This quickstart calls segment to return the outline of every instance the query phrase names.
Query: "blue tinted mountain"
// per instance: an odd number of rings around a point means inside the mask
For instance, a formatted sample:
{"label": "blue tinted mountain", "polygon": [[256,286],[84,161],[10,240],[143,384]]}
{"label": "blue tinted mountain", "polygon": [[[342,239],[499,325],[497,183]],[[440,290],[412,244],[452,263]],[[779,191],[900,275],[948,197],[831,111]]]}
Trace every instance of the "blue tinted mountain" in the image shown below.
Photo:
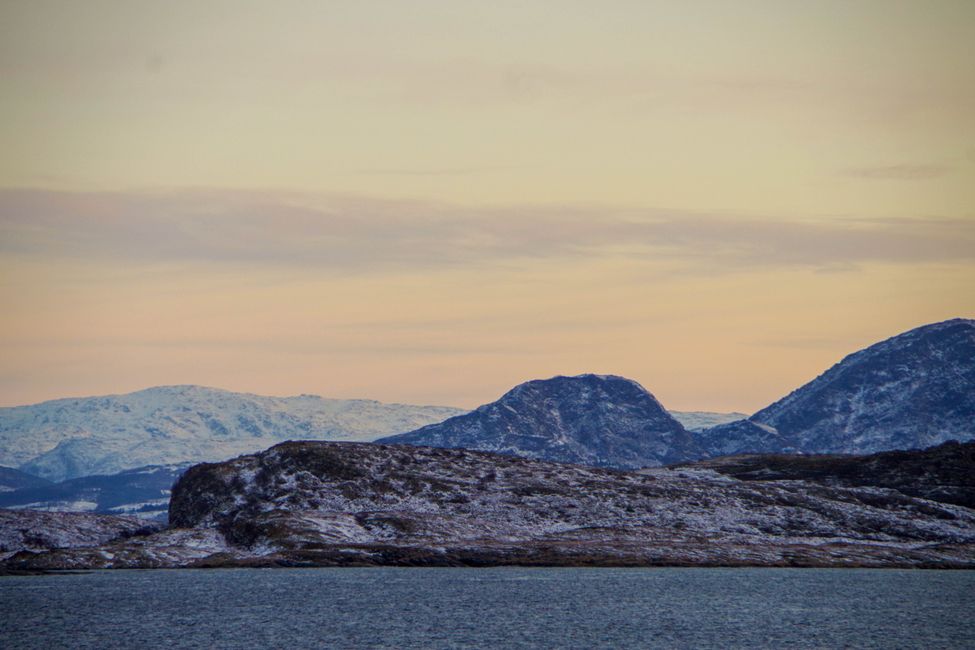
{"label": "blue tinted mountain", "polygon": [[0,496],[6,492],[28,488],[36,488],[52,484],[45,479],[28,474],[12,468],[0,466]]}
{"label": "blue tinted mountain", "polygon": [[9,508],[75,512],[87,512],[134,515],[141,518],[164,519],[168,509],[171,487],[179,476],[189,467],[190,463],[144,467],[109,475],[95,475],[71,479],[57,483],[51,483],[38,478],[43,484],[0,493],[0,508]]}
{"label": "blue tinted mountain", "polygon": [[502,396],[498,401],[484,405],[469,413],[407,433],[380,439],[380,443],[470,449],[551,461],[622,469],[661,465],[700,457],[701,453],[690,433],[648,392],[636,382],[621,377],[586,374],[574,377],[560,377],[523,383]]}
{"label": "blue tinted mountain", "polygon": [[975,439],[975,320],[954,319],[920,327],[871,346],[848,356],[817,378],[747,419],[710,428],[694,436],[711,456],[745,453],[833,453],[864,454],[887,450],[925,448],[950,440],[965,441]]}

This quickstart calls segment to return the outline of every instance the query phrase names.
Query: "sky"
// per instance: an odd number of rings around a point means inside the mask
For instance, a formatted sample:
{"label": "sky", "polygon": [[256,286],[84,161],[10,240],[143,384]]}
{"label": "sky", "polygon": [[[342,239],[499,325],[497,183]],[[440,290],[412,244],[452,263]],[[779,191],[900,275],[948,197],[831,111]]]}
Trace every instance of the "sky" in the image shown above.
{"label": "sky", "polygon": [[966,0],[586,2],[55,2],[35,0],[0,5],[0,406],[64,397],[126,392],[160,384],[198,384],[270,395],[300,394],[472,407],[495,399],[518,382],[561,374],[606,373],[635,378],[671,409],[753,412],[810,380],[850,352],[922,324],[975,313],[975,4]]}

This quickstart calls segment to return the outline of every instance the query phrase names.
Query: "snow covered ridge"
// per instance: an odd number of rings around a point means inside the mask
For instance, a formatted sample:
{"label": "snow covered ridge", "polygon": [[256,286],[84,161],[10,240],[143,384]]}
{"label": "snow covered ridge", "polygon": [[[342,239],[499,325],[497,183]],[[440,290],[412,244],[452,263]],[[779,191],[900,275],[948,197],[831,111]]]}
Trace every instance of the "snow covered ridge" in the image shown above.
{"label": "snow covered ridge", "polygon": [[164,386],[123,395],[57,400],[29,406],[0,408],[0,466],[15,467],[24,472],[54,481],[97,474],[111,474],[141,466],[224,460],[240,454],[256,452],[278,442],[291,439],[370,440],[442,420],[465,411],[448,407],[386,404],[374,401],[326,399],[311,394],[294,397],[267,397],[196,386]]}
{"label": "snow covered ridge", "polygon": [[654,397],[635,381],[618,376],[589,374],[572,377],[562,376],[520,384],[493,403],[484,405],[469,413],[407,433],[380,439],[380,443],[462,448],[554,461],[627,469],[667,464],[703,457],[703,453],[691,435]]}
{"label": "snow covered ridge", "polygon": [[951,440],[966,441],[975,439],[975,320],[953,319],[920,327],[876,344],[848,356],[814,380],[746,419],[710,428],[695,435],[697,442],[712,456],[746,453],[841,453],[864,454],[893,449],[919,449]]}
{"label": "snow covered ridge", "polygon": [[181,566],[270,566],[371,564],[440,565],[541,564],[546,565],[739,565],[975,567],[975,509],[907,496],[899,491],[875,487],[837,487],[796,480],[743,481],[700,467],[625,472],[546,462],[466,450],[354,443],[292,442],[224,463],[195,465],[174,485],[169,530],[89,546],[15,555],[4,564],[7,570]]}

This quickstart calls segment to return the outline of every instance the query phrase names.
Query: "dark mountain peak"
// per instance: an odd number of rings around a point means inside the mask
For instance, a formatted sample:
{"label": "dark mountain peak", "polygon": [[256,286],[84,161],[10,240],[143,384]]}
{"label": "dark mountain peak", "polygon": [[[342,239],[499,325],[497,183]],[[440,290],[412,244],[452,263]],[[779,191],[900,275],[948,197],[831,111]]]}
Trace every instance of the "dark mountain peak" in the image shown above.
{"label": "dark mountain peak", "polygon": [[679,458],[697,457],[699,453],[689,433],[637,382],[619,376],[587,374],[576,376],[559,376],[548,379],[528,381],[513,388],[496,401],[482,406],[472,412],[407,433],[382,439],[384,443],[472,449],[547,460],[621,468],[634,468],[671,462]]}
{"label": "dark mountain peak", "polygon": [[555,399],[564,404],[578,406],[585,404],[596,406],[619,400],[644,404],[649,408],[657,408],[663,413],[669,415],[656,398],[637,382],[624,377],[613,375],[582,374],[574,376],[557,376],[547,379],[530,380],[516,386],[503,395],[497,402],[485,405],[478,408],[488,408],[498,403],[508,405],[526,401],[534,402],[540,399]]}
{"label": "dark mountain peak", "polygon": [[750,417],[749,422],[774,429],[778,436],[767,445],[748,427],[723,425],[703,432],[699,438],[712,455],[727,453],[797,451],[808,453],[870,453],[887,450],[923,448],[949,440],[967,440],[975,438],[975,320],[957,318],[916,328],[849,355],[815,379]]}

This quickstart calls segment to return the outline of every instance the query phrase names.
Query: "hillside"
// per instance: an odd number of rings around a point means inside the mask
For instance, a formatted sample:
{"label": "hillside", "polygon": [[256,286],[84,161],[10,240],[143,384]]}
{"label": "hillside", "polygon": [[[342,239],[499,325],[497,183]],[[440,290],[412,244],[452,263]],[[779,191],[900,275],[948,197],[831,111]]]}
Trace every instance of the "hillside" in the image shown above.
{"label": "hillside", "polygon": [[960,443],[952,441],[920,451],[892,451],[863,456],[841,455],[745,455],[721,457],[690,464],[683,467],[712,470],[744,481],[766,481],[799,480],[836,486],[892,488],[904,494],[929,500],[975,508],[975,442]]}
{"label": "hillside", "polygon": [[7,492],[24,489],[38,488],[51,484],[45,479],[31,475],[9,467],[0,467],[0,496]]}
{"label": "hillside", "polygon": [[495,402],[481,406],[473,411],[411,432],[380,439],[382,444],[402,444],[471,449],[537,459],[625,469],[659,465],[700,457],[701,453],[688,431],[648,392],[636,382],[619,376],[587,375],[530,381],[515,387]]}
{"label": "hillside", "polygon": [[751,453],[864,454],[897,449],[920,449],[951,440],[966,441],[975,439],[975,320],[954,319],[920,327],[876,344],[848,356],[812,381],[746,419],[714,427],[695,434],[698,444],[712,456]]}
{"label": "hillside", "polygon": [[918,499],[888,489],[832,487],[799,481],[740,481],[709,470],[662,468],[635,473],[553,463],[465,450],[351,443],[293,442],[228,462],[193,466],[175,484],[170,507],[170,530],[85,548],[16,555],[6,562],[7,570],[94,567],[364,565],[599,565],[918,566],[975,567],[975,510]]}
{"label": "hillside", "polygon": [[284,440],[299,439],[370,440],[445,419],[464,411],[447,407],[386,404],[369,400],[338,400],[309,395],[290,397],[267,397],[196,386],[164,386],[122,395],[58,400],[27,406],[0,408],[0,465],[5,465],[53,481],[97,474],[111,474],[138,467],[221,460],[262,449]]}
{"label": "hillside", "polygon": [[126,514],[145,519],[166,519],[171,489],[175,481],[191,464],[184,463],[175,465],[151,466],[124,471],[116,474],[86,476],[55,483],[46,482],[42,485],[0,493],[0,508],[11,508],[66,512],[84,512]]}

